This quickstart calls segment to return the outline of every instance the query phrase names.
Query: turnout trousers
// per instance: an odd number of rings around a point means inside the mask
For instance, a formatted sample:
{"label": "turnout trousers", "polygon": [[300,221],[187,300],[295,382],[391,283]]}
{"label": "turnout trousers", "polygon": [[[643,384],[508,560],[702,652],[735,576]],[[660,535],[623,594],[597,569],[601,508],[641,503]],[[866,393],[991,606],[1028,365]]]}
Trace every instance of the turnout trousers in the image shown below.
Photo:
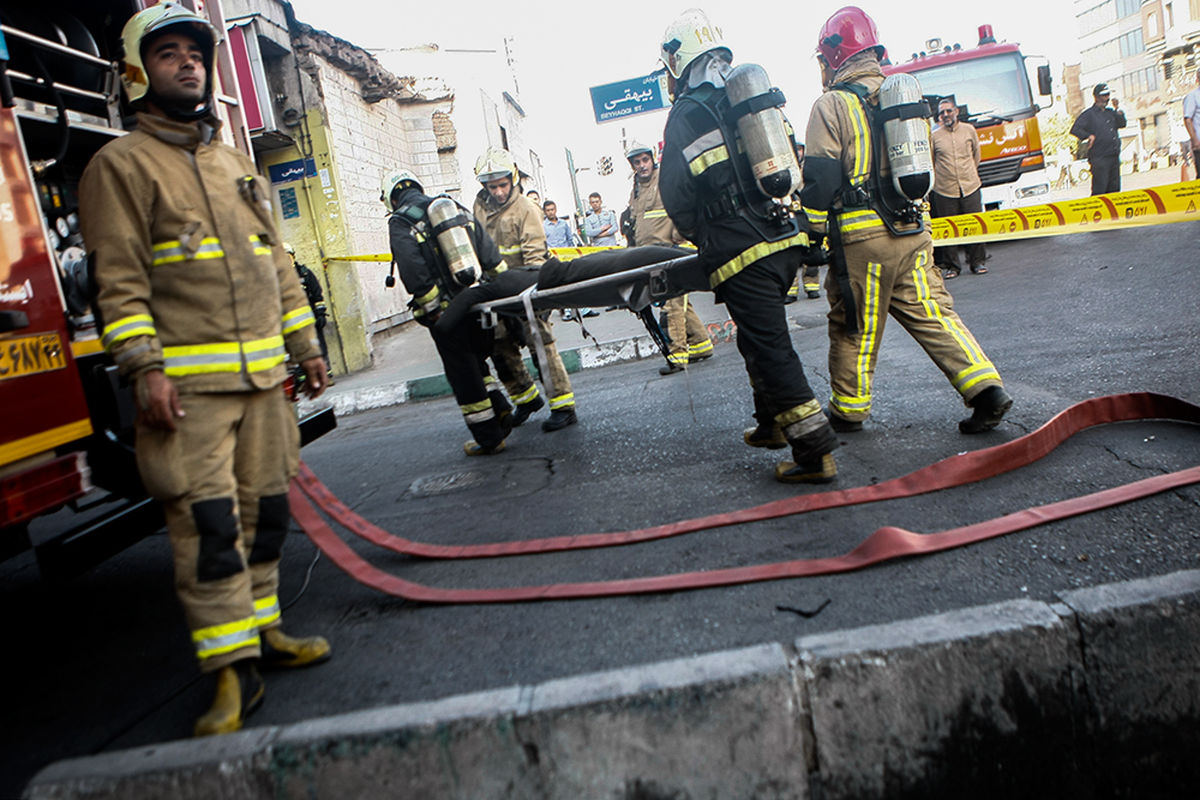
{"label": "turnout trousers", "polygon": [[176,593],[182,603],[201,671],[212,672],[241,659],[260,656],[260,632],[281,625],[278,595],[278,564],[290,518],[287,494],[289,480],[296,473],[299,459],[299,431],[296,419],[280,387],[260,391],[180,394],[184,417],[177,419],[174,433],[137,426],[136,453],[140,474],[149,493],[163,503],[173,555]]}
{"label": "turnout trousers", "polygon": [[829,364],[832,394],[829,407],[836,416],[857,422],[868,418],[872,404],[871,385],[886,320],[889,313],[910,333],[966,402],[991,385],[1003,385],[999,374],[954,309],[952,297],[945,289],[940,270],[933,265],[931,237],[927,233],[906,237],[881,236],[843,246],[844,253],[859,320],[859,333],[849,336],[844,326],[849,303],[842,295],[832,270],[827,276],[825,286],[829,302]]}
{"label": "turnout trousers", "polygon": [[672,364],[686,365],[690,361],[701,360],[711,355],[714,348],[706,329],[689,301],[689,295],[685,294],[666,301],[663,305],[667,318],[667,334],[670,341],[670,351],[668,359]]}
{"label": "turnout trousers", "polygon": [[506,438],[507,432],[501,423],[500,417],[512,410],[495,384],[486,363],[486,358],[493,354],[494,331],[482,329],[476,315],[464,315],[451,325],[436,324],[429,330],[443,364],[445,375],[459,405],[464,421],[477,443],[486,448],[495,447]]}
{"label": "turnout trousers", "polygon": [[826,441],[827,425],[791,341],[784,301],[788,288],[796,278],[795,255],[785,250],[756,261],[724,281],[716,289],[717,299],[724,303],[737,328],[737,347],[743,357],[753,390],[756,415],[767,414],[783,429],[799,459],[830,452],[836,447],[836,440]]}
{"label": "turnout trousers", "polygon": [[[518,326],[523,329],[525,344],[536,361],[536,345],[529,324],[509,318],[496,328],[496,339],[493,359],[499,376],[514,403],[520,405],[531,401],[538,396],[538,391],[524,364],[519,347],[508,334],[508,326]],[[551,410],[574,408],[575,400],[570,379],[557,348],[549,319],[549,312],[542,312],[537,315],[537,325],[544,344],[548,364],[537,365],[548,394]]]}

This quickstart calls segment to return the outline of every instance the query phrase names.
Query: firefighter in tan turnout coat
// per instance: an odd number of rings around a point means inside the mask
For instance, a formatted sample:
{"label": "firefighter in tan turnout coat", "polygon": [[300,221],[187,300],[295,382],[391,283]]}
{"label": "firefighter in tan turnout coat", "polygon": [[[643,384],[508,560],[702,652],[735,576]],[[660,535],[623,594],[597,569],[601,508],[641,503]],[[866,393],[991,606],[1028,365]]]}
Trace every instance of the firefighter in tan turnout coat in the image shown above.
{"label": "firefighter in tan turnout coat", "polygon": [[835,431],[859,431],[871,411],[873,375],[886,317],[890,314],[914,337],[974,412],[958,424],[962,433],[978,433],[994,428],[1012,404],[996,369],[953,308],[953,302],[932,259],[932,235],[917,222],[886,218],[888,203],[879,199],[893,183],[872,119],[878,112],[878,94],[884,78],[879,61],[883,51],[872,19],[856,7],[844,7],[828,19],[819,37],[818,50],[826,92],[815,102],[808,126],[801,201],[811,229],[823,235],[829,222],[834,260],[825,283],[830,307],[829,317],[831,397],[828,412]]}
{"label": "firefighter in tan turnout coat", "polygon": [[[508,268],[537,268],[549,258],[541,212],[533,202],[520,191],[519,174],[511,154],[501,148],[490,148],[477,161],[475,171],[477,179],[483,185],[474,202],[474,215],[495,242]],[[541,424],[544,431],[556,431],[576,423],[575,400],[569,376],[556,347],[548,312],[537,315],[537,323],[548,363],[540,365],[550,396],[551,416]],[[533,412],[545,405],[521,359],[519,348],[499,330],[493,358],[505,387],[516,406],[513,417],[514,426],[521,424]],[[523,333],[531,352],[534,345],[530,328],[526,323]],[[502,325],[517,325],[511,321]]]}
{"label": "firefighter in tan turnout coat", "polygon": [[[659,172],[653,151],[649,146],[634,142],[627,148],[626,157],[635,173],[629,203],[629,214],[632,224],[633,246],[653,245],[676,246],[686,241],[673,224],[663,205],[659,189]],[[669,364],[660,368],[660,373],[666,375],[683,371],[687,364],[711,358],[714,348],[706,329],[689,301],[687,294],[667,300],[662,306],[667,316],[667,332],[670,343]]]}
{"label": "firefighter in tan turnout coat", "polygon": [[135,384],[138,407],[136,451],[140,474],[149,492],[163,502],[174,559],[176,591],[182,603],[201,671],[217,674],[214,706],[194,725],[197,736],[235,731],[264,697],[264,685],[257,666],[299,666],[327,659],[331,648],[323,638],[296,639],[283,634],[277,588],[280,553],[289,523],[287,486],[298,465],[299,431],[281,387],[288,355],[303,367],[311,397],[320,394],[329,380],[315,333],[313,312],[275,230],[266,186],[247,157],[214,139],[220,124],[212,110],[212,67],[219,35],[204,18],[172,2],[139,11],[123,28],[125,90],[139,114],[137,130],[104,146],[87,167],[80,184],[81,221],[94,263],[105,346],[124,376]]}

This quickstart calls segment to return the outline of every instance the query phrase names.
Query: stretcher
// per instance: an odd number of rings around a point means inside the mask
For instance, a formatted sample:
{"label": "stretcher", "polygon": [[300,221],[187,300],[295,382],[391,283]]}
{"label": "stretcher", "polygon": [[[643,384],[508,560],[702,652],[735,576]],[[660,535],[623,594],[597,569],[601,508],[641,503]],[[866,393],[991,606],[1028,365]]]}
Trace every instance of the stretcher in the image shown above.
{"label": "stretcher", "polygon": [[[623,307],[638,315],[666,359],[669,354],[669,341],[653,314],[652,305],[694,291],[711,291],[708,277],[694,252],[672,247],[647,246],[597,252],[567,261],[552,258],[535,270],[509,270],[525,277],[468,288],[471,313],[481,314],[484,328],[494,327],[500,315],[521,316],[528,322],[539,364],[546,364],[545,347],[536,322],[537,314],[548,310],[590,307]],[[496,296],[500,289],[509,291],[523,283],[525,287],[516,294]]]}

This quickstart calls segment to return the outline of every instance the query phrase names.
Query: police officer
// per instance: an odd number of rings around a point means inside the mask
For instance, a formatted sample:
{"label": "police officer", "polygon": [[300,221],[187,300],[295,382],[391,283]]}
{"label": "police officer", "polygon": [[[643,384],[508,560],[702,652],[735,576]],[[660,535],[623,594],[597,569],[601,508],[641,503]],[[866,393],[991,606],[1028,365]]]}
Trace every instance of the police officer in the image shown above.
{"label": "police officer", "polygon": [[323,296],[323,291],[316,275],[311,269],[296,260],[295,251],[292,245],[287,242],[283,242],[282,247],[289,257],[296,271],[316,320],[315,326],[322,354],[328,368],[329,364],[327,344],[324,332],[327,322],[327,309]]}
{"label": "police officer", "polygon": [[[494,242],[465,208],[444,206],[450,198],[441,198],[442,206],[454,215],[440,214],[436,223],[430,219],[429,208],[434,199],[424,194],[419,180],[409,170],[397,169],[384,175],[380,197],[389,211],[388,226],[393,261],[409,294],[415,320],[430,331],[466,424],[475,438],[464,445],[466,455],[489,455],[501,452],[512,426],[512,409],[484,361],[492,354],[495,332],[483,329],[477,315],[459,313],[442,315],[454,304],[471,304],[464,292],[481,278],[503,283],[511,276]],[[462,229],[459,249],[447,257],[446,248],[439,243],[454,225]],[[525,286],[514,285],[507,294],[518,294]]]}
{"label": "police officer", "polygon": [[[549,258],[541,212],[520,190],[520,178],[514,159],[505,149],[490,148],[476,161],[475,174],[482,186],[474,202],[474,215],[495,242],[509,268],[536,269]],[[575,400],[570,379],[556,347],[548,312],[537,314],[537,324],[548,363],[538,365],[549,390],[551,415],[542,425],[543,431],[552,432],[577,423]],[[510,377],[500,376],[517,407],[513,424],[519,424],[531,413],[542,407],[544,403],[524,366],[519,349],[504,332],[498,332],[495,356],[499,370],[502,363]],[[529,325],[525,324],[523,332],[527,343],[532,347],[533,339]]]}
{"label": "police officer", "polygon": [[[958,423],[962,433],[977,433],[995,428],[1012,403],[996,370],[956,312],[932,258],[932,240],[919,212],[908,218],[894,218],[891,210],[902,205],[888,193],[893,185],[879,130],[871,126],[878,113],[878,94],[884,78],[879,61],[883,53],[873,20],[857,7],[845,7],[830,17],[821,30],[817,48],[826,91],[814,104],[807,132],[802,205],[815,230],[823,231],[828,221],[834,261],[826,281],[829,311],[831,401],[828,410],[835,431],[859,431],[872,406],[871,385],[884,324],[889,313],[915,338],[973,410],[972,416]],[[923,124],[923,137],[928,140],[928,125]]]}
{"label": "police officer", "polygon": [[1098,83],[1093,90],[1094,103],[1077,117],[1069,133],[1088,144],[1087,157],[1091,174],[1091,195],[1097,195],[1120,191],[1121,182],[1120,167],[1120,156],[1121,144],[1118,130],[1127,124],[1124,112],[1119,110],[1119,102],[1111,96],[1107,83]]}
{"label": "police officer", "polygon": [[[625,155],[635,173],[628,208],[632,236],[639,246],[648,245],[676,246],[685,241],[671,221],[662,203],[659,187],[659,172],[653,148],[635,141],[630,144]],[[662,305],[667,317],[668,337],[670,341],[669,363],[659,369],[660,374],[667,375],[683,371],[687,364],[710,358],[713,353],[713,345],[705,327],[685,294],[667,301]]]}
{"label": "police officer", "polygon": [[680,232],[696,245],[718,302],[724,303],[738,330],[737,345],[744,358],[754,392],[756,427],[745,432],[744,441],[753,447],[792,448],[793,460],[779,463],[774,473],[781,482],[831,482],[837,475],[832,453],[838,442],[820,408],[792,345],[784,305],[786,294],[809,241],[783,206],[759,192],[732,121],[722,116],[728,105],[725,79],[730,75],[732,55],[720,31],[701,10],[691,8],[672,23],[663,36],[661,51],[674,101],[665,127],[660,186],[664,206]]}
{"label": "police officer", "polygon": [[265,694],[258,666],[298,667],[328,659],[331,649],[323,637],[297,639],[283,633],[278,591],[280,552],[289,527],[288,482],[298,467],[299,430],[280,387],[289,355],[305,371],[309,396],[323,392],[328,377],[315,333],[313,312],[276,233],[267,187],[246,155],[219,142],[212,96],[214,53],[220,35],[203,16],[167,1],[138,12],[123,26],[124,88],[138,114],[136,130],[103,146],[86,168],[80,182],[81,222],[94,267],[103,326],[102,342],[123,375],[133,382],[137,396],[136,454],[142,480],[150,494],[163,503],[174,559],[175,587],[182,604],[201,671],[217,678],[213,706],[195,723],[196,736],[237,731]]}

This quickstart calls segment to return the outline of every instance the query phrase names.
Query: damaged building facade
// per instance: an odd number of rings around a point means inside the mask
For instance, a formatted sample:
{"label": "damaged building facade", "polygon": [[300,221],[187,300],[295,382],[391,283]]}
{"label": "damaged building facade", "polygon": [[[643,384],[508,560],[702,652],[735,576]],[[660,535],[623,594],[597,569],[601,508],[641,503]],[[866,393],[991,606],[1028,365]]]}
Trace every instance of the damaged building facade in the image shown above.
{"label": "damaged building facade", "polygon": [[350,372],[370,366],[374,339],[410,318],[407,295],[399,284],[390,290],[384,284],[391,262],[369,258],[389,251],[384,205],[379,201],[381,175],[390,168],[403,167],[417,175],[429,193],[460,193],[462,183],[456,132],[452,117],[454,94],[440,81],[397,77],[382,67],[366,50],[298,21],[288,3],[277,0],[224,0],[223,6],[255,158],[271,185],[276,215],[283,237],[294,246],[299,261],[312,267],[324,285],[331,318],[326,333],[335,374]]}

